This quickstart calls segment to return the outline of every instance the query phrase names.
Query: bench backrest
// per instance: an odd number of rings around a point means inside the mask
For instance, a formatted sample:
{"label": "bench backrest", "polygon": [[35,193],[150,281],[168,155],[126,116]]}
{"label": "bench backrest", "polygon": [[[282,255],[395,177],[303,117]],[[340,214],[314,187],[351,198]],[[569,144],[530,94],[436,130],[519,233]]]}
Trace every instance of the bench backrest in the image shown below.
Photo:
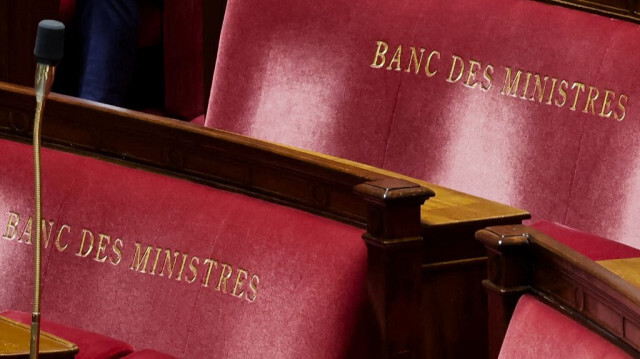
{"label": "bench backrest", "polygon": [[[121,339],[138,347],[150,347],[181,357],[259,357],[342,356],[355,336],[355,325],[363,306],[366,272],[366,249],[360,229],[272,203],[179,180],[56,151],[46,151],[44,155],[45,262],[43,313],[49,319]],[[2,141],[1,175],[2,253],[4,257],[1,275],[8,289],[1,292],[0,308],[28,311],[31,303],[32,224],[31,146]]]}
{"label": "bench backrest", "polygon": [[637,105],[638,88],[632,70],[638,61],[638,44],[630,40],[640,31],[635,24],[531,0],[467,1],[409,1],[402,4],[364,1],[229,1],[205,125],[364,162],[529,210],[534,217],[547,219],[637,246],[637,200],[640,180]]}

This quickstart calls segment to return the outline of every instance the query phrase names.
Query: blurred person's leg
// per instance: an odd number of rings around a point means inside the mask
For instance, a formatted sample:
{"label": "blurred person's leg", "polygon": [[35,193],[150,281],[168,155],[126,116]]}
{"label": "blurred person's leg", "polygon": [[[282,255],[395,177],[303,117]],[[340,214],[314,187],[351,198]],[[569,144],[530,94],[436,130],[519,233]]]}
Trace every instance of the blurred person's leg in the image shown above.
{"label": "blurred person's leg", "polygon": [[86,99],[119,106],[123,104],[132,75],[134,66],[140,18],[140,13],[137,0],[83,0],[78,2],[78,20],[82,60],[78,96]]}

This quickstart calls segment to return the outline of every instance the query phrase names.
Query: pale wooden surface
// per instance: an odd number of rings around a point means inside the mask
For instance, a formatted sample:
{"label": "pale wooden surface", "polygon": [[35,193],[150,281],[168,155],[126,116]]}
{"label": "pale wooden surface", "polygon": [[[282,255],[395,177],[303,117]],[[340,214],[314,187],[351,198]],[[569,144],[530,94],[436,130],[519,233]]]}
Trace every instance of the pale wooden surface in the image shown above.
{"label": "pale wooden surface", "polygon": [[[0,358],[28,358],[30,345],[30,328],[24,324],[16,322],[7,318],[0,316]],[[41,332],[40,341],[40,354],[47,354],[47,358],[73,358],[78,351],[78,347],[72,343],[47,333]]]}

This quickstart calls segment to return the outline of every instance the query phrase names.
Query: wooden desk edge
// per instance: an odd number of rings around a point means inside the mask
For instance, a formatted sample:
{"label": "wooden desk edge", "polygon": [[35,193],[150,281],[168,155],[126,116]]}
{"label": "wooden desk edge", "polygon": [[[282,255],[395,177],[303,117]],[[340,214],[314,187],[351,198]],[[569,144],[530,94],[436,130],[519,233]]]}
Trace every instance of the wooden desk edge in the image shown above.
{"label": "wooden desk edge", "polygon": [[[72,358],[80,351],[77,345],[57,336],[41,331],[40,335],[41,339],[41,348],[40,353],[46,355],[46,358]],[[4,353],[0,352],[0,358],[28,358],[30,349],[30,328],[29,326],[0,315],[0,322],[3,322],[10,327],[16,328],[16,330],[23,331],[25,339],[25,346],[20,353]],[[47,347],[42,345],[43,344],[43,339],[48,341],[54,347],[47,350]]]}

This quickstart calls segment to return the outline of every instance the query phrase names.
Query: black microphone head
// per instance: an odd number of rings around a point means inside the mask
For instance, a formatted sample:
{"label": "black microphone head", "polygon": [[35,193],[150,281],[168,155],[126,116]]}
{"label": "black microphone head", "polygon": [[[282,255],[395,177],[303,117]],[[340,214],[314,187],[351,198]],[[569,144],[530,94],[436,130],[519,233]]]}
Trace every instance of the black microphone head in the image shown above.
{"label": "black microphone head", "polygon": [[64,36],[65,26],[61,22],[54,20],[43,20],[39,22],[34,50],[34,54],[38,63],[49,65],[55,65],[63,57],[64,41]]}

